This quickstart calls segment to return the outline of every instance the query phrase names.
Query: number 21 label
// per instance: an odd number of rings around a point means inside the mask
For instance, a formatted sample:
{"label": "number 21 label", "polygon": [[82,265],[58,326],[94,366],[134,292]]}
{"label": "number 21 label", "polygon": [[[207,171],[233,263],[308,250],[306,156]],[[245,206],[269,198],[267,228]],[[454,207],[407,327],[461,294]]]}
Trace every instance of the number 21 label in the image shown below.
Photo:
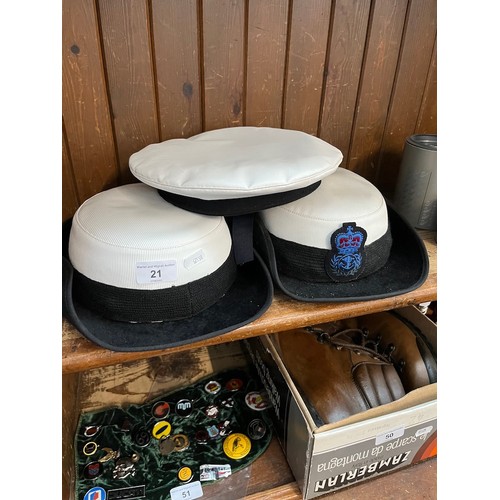
{"label": "number 21 label", "polygon": [[175,281],[177,278],[177,264],[175,260],[170,260],[166,261],[144,262],[136,262],[136,280],[138,284],[143,284],[168,281],[167,282]]}

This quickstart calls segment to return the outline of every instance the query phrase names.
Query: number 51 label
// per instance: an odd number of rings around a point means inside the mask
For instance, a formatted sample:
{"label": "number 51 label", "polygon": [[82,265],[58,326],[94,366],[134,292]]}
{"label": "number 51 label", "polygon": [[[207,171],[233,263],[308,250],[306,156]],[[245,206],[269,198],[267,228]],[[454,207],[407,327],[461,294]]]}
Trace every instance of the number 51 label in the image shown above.
{"label": "number 51 label", "polygon": [[170,490],[171,500],[190,500],[202,497],[203,495],[202,487],[200,481],[197,481],[192,483],[176,487]]}
{"label": "number 51 label", "polygon": [[145,262],[136,262],[136,279],[138,284],[143,284],[167,281],[168,282],[175,281],[177,278],[177,264],[176,260],[169,260],[165,261]]}

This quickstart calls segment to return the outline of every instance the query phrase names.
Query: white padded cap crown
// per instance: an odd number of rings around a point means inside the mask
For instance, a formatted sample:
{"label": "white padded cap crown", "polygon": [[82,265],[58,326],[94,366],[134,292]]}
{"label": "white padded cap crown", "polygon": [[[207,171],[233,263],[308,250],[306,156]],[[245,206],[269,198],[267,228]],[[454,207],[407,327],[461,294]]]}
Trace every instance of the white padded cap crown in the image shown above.
{"label": "white padded cap crown", "polygon": [[261,216],[268,231],[275,236],[285,240],[316,248],[325,249],[331,249],[331,234],[347,222],[354,222],[366,230],[367,234],[366,246],[384,236],[388,228],[388,215],[385,200],[379,190],[371,183],[359,175],[343,168],[338,168],[335,173],[325,178],[317,189],[305,197],[287,204],[262,211]]}
{"label": "white padded cap crown", "polygon": [[139,289],[162,289],[186,284],[211,274],[225,262],[231,252],[231,237],[224,217],[201,215],[185,211],[170,204],[161,198],[155,188],[139,183],[117,187],[97,194],[81,205],[74,216],[69,240],[69,258],[74,268],[88,278],[97,282],[122,288]]}
{"label": "white padded cap crown", "polygon": [[307,187],[333,173],[343,159],[342,153],[335,147],[320,139],[300,131],[261,127],[234,127],[205,132],[187,139],[173,139],[148,146],[130,156],[129,166],[133,175],[146,184],[171,193],[203,200],[223,200],[273,194]]}

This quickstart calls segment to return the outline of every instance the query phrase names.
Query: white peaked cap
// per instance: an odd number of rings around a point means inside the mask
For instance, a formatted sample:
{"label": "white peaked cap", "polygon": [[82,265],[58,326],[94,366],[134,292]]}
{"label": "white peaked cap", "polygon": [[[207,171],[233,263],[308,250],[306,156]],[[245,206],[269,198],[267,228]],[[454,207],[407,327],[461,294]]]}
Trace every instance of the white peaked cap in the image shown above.
{"label": "white peaked cap", "polygon": [[242,126],[213,130],[185,139],[173,139],[147,146],[130,157],[129,166],[133,175],[141,181],[155,188],[179,195],[204,200],[224,200],[268,195],[305,188],[319,181],[335,171],[343,159],[342,153],[334,146],[316,137],[300,131],[275,128]]}

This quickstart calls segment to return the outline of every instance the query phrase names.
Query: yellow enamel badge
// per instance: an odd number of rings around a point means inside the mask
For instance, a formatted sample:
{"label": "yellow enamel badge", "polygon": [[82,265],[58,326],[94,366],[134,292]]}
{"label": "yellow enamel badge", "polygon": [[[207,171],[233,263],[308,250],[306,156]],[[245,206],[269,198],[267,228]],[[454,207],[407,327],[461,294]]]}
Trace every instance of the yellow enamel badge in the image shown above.
{"label": "yellow enamel badge", "polygon": [[171,432],[171,425],[169,422],[165,421],[160,421],[155,424],[152,430],[152,434],[154,438],[159,439],[163,437],[167,437]]}
{"label": "yellow enamel badge", "polygon": [[238,460],[247,456],[251,449],[251,442],[249,438],[245,435],[240,433],[235,433],[229,435],[224,441],[223,446],[223,450],[226,455],[230,458]]}
{"label": "yellow enamel badge", "polygon": [[185,482],[189,481],[192,477],[193,475],[192,471],[189,467],[185,466],[178,471],[178,477],[180,481]]}

